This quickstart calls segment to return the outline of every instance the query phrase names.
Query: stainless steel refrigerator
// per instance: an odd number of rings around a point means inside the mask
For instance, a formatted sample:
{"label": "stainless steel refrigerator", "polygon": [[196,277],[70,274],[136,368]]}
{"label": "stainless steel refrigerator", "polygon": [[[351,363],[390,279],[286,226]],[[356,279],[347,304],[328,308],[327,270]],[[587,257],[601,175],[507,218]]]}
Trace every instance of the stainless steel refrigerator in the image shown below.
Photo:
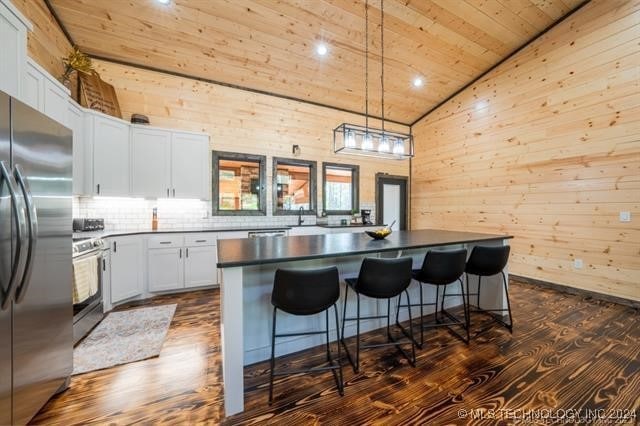
{"label": "stainless steel refrigerator", "polygon": [[70,130],[4,93],[0,91],[0,424],[26,424],[56,392],[66,389],[72,369],[73,336],[72,331],[72,199],[72,139]]}

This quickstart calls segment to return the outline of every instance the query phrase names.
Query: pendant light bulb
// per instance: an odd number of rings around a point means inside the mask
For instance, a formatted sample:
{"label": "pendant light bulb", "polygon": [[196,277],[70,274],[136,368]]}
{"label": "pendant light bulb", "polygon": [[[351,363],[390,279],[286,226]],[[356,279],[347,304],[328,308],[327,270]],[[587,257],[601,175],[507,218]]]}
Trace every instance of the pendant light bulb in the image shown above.
{"label": "pendant light bulb", "polygon": [[389,152],[390,148],[389,140],[388,137],[384,136],[380,139],[380,142],[378,146],[378,151],[382,153],[387,152]]}
{"label": "pendant light bulb", "polygon": [[365,150],[373,150],[373,138],[371,134],[367,133],[366,133],[363,139],[362,145],[362,149]]}
{"label": "pendant light bulb", "polygon": [[345,135],[345,147],[348,148],[356,148],[356,142],[355,133],[352,131],[347,131]]}
{"label": "pendant light bulb", "polygon": [[402,155],[405,153],[403,140],[399,138],[397,138],[393,146],[393,154],[398,155]]}

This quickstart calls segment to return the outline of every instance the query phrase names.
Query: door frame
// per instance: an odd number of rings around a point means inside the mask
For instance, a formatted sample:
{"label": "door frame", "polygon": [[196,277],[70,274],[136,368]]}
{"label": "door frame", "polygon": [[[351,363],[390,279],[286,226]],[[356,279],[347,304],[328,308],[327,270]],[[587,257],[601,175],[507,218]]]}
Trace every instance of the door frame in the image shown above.
{"label": "door frame", "polygon": [[401,216],[399,225],[401,230],[407,230],[409,226],[409,219],[408,215],[409,207],[409,180],[408,176],[391,175],[386,173],[376,173],[375,178],[375,192],[376,214],[376,222],[378,225],[382,225],[383,208],[383,195],[380,187],[387,181],[390,183],[399,183],[401,186],[404,185],[404,194],[401,190]]}

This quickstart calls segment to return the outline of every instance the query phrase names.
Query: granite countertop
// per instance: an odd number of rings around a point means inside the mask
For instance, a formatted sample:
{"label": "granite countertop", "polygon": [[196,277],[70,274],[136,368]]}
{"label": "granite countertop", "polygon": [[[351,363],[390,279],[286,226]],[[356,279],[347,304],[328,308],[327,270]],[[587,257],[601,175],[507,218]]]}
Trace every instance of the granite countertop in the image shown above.
{"label": "granite countertop", "polygon": [[115,230],[92,231],[84,232],[73,232],[73,238],[104,238],[118,236],[148,234],[179,233],[221,232],[244,231],[265,231],[288,230],[293,227],[285,225],[283,226],[240,226],[222,227],[178,228],[151,230],[153,229]]}
{"label": "granite countertop", "polygon": [[379,225],[365,225],[361,224],[349,225],[309,224],[311,225],[290,225],[262,226],[258,225],[254,226],[207,227],[200,227],[176,228],[152,230],[150,228],[127,230],[108,230],[80,232],[73,232],[73,238],[104,238],[118,236],[149,234],[178,233],[220,232],[247,231],[265,231],[288,230],[299,227],[312,227],[312,226],[325,228],[374,227]]}
{"label": "granite countertop", "polygon": [[487,234],[429,229],[409,231],[396,231],[383,240],[374,240],[362,233],[347,233],[301,236],[294,236],[283,238],[240,239],[218,240],[218,268],[233,267],[332,257],[337,257],[380,252],[433,247],[467,243],[508,239],[513,236],[494,234]]}

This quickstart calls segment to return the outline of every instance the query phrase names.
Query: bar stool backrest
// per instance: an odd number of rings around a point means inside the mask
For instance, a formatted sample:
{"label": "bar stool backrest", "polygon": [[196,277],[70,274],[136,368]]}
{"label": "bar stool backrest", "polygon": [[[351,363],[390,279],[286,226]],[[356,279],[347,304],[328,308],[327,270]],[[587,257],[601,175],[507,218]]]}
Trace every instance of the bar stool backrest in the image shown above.
{"label": "bar stool backrest", "polygon": [[439,285],[444,285],[452,283],[460,277],[465,271],[467,256],[467,249],[459,249],[461,250],[439,251],[429,251],[425,256],[422,267],[418,275],[419,280],[422,282]]}
{"label": "bar stool backrest", "polygon": [[373,298],[389,298],[397,296],[408,287],[411,281],[412,263],[412,259],[407,257],[389,259],[379,258],[365,258],[362,263],[355,289],[357,292]]}
{"label": "bar stool backrest", "polygon": [[285,312],[296,315],[312,315],[323,311],[335,304],[340,294],[338,269],[334,266],[325,268],[306,270],[278,269],[275,274],[272,296],[272,305]]}
{"label": "bar stool backrest", "polygon": [[465,271],[471,274],[481,276],[489,276],[499,274],[506,266],[508,261],[510,250],[510,246],[497,246],[493,247],[481,246],[475,246],[472,250],[471,254],[467,263]]}

